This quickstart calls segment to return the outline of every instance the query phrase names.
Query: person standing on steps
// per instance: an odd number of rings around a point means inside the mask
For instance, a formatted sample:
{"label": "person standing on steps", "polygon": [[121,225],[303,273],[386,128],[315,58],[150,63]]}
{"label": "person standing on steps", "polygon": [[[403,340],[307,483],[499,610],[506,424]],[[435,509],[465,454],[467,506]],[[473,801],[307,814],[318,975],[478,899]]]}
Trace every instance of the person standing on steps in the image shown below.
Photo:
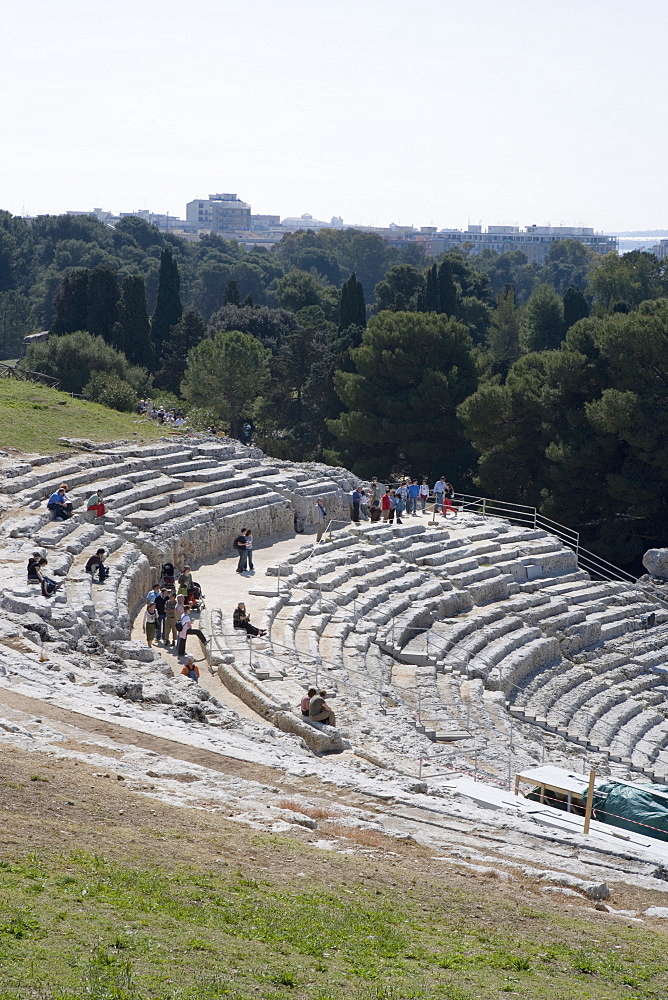
{"label": "person standing on steps", "polygon": [[186,564],[182,572],[177,581],[178,587],[178,594],[188,598],[192,597],[193,587],[193,580],[190,565]]}
{"label": "person standing on steps", "polygon": [[359,524],[360,516],[360,506],[361,494],[358,488],[356,486],[352,493],[352,521]]}
{"label": "person standing on steps", "polygon": [[246,545],[247,568],[250,572],[254,572],[253,559],[253,540],[252,529],[249,528],[245,529]]}
{"label": "person standing on steps", "polygon": [[408,515],[417,516],[417,508],[418,498],[420,494],[420,488],[416,479],[413,479],[408,487]]}
{"label": "person standing on steps", "polygon": [[443,515],[445,518],[450,511],[454,516],[457,516],[457,511],[452,502],[455,493],[454,488],[451,483],[445,483],[446,487],[443,496]]}
{"label": "person standing on steps", "polygon": [[148,647],[151,648],[156,637],[158,617],[155,604],[151,602],[146,608],[144,614],[142,626],[143,632],[145,633]]}
{"label": "person standing on steps", "polygon": [[161,588],[154,601],[158,617],[156,636],[156,640],[161,640],[166,632],[166,603],[168,595],[168,591],[166,587]]}
{"label": "person standing on steps", "polygon": [[394,497],[394,511],[396,514],[396,520],[397,524],[402,524],[402,515],[404,512],[406,504],[403,495],[396,491]]}
{"label": "person standing on steps", "polygon": [[427,479],[423,479],[422,483],[420,486],[420,492],[421,510],[422,514],[426,514],[426,507],[429,496],[429,488]]}
{"label": "person standing on steps", "polygon": [[368,491],[369,503],[372,504],[379,501],[384,491],[382,486],[378,481],[377,477],[372,477]]}
{"label": "person standing on steps", "polygon": [[177,608],[175,595],[171,591],[165,603],[164,644],[168,647],[172,645],[176,645],[178,640],[177,616]]}
{"label": "person standing on steps", "polygon": [[445,478],[441,476],[436,482],[434,486],[434,490],[436,505],[436,512],[442,513],[443,507],[443,497],[446,487]]}
{"label": "person standing on steps", "polygon": [[327,513],[324,506],[324,502],[322,498],[318,498],[316,502],[316,544],[320,542],[326,525]]}
{"label": "person standing on steps", "polygon": [[383,522],[392,521],[394,516],[392,512],[393,509],[392,504],[392,496],[389,487],[387,487],[382,497],[380,507],[381,505],[382,516]]}
{"label": "person standing on steps", "polygon": [[233,543],[233,547],[237,552],[239,557],[236,572],[240,574],[246,571],[247,567],[247,547],[246,536],[247,528],[242,528],[241,532],[235,539]]}

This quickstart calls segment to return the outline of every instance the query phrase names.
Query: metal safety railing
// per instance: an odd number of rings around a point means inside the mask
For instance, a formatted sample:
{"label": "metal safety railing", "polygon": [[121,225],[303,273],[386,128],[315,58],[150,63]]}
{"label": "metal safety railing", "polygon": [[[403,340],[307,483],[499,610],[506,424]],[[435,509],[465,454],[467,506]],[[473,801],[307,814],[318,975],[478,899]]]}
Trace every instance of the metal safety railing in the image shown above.
{"label": "metal safety railing", "polygon": [[453,501],[458,510],[473,512],[483,516],[500,518],[522,526],[542,529],[556,537],[575,553],[578,567],[588,573],[592,578],[614,582],[631,583],[660,603],[663,607],[668,608],[668,599],[661,591],[618,566],[582,546],[579,532],[542,514],[533,506],[500,501],[492,498],[456,493]]}

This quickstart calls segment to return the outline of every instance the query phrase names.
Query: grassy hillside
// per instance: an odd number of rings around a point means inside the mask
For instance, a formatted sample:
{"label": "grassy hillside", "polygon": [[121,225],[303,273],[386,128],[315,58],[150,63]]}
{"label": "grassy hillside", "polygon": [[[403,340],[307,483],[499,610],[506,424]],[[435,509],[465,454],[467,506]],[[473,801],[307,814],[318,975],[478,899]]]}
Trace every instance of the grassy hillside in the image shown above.
{"label": "grassy hillside", "polygon": [[124,414],[100,405],[73,398],[69,395],[37,384],[9,379],[0,379],[0,448],[12,448],[30,452],[51,453],[62,451],[62,444],[57,444],[60,437],[73,437],[102,442],[120,438],[142,441],[149,441],[162,435],[166,432],[151,421],[141,419],[134,414]]}
{"label": "grassy hillside", "polygon": [[508,995],[530,1000],[663,1000],[668,992],[665,934],[647,925],[631,925],[594,910],[586,900],[551,900],[528,880],[507,885],[473,872],[463,874],[413,841],[391,841],[381,835],[374,849],[351,838],[333,843],[351,854],[319,848],[325,832],[303,830],[291,837],[255,832],[208,811],[170,806],[83,762],[5,747],[0,768],[0,804],[4,831],[0,847],[0,1000],[220,1000],[495,1000]]}

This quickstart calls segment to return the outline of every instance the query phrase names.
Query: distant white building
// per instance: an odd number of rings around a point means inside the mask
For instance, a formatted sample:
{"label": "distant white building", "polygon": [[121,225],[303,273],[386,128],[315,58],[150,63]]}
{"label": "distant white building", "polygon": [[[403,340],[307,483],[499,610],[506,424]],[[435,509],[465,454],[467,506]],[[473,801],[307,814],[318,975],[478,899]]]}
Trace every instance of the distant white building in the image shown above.
{"label": "distant white building", "polygon": [[251,210],[249,204],[240,200],[235,193],[218,193],[209,195],[208,199],[197,199],[188,203],[186,207],[186,224],[197,229],[206,229],[213,233],[249,232],[251,228]]}
{"label": "distant white building", "polygon": [[499,253],[515,250],[522,250],[531,262],[540,263],[544,261],[552,244],[557,241],[569,239],[577,240],[598,254],[617,252],[617,237],[599,233],[588,227],[565,227],[529,226],[522,230],[517,226],[490,226],[484,232],[481,225],[469,225],[466,231],[451,229],[414,235],[410,241],[422,243],[427,254],[437,256],[456,247],[465,247],[477,255],[487,247]]}

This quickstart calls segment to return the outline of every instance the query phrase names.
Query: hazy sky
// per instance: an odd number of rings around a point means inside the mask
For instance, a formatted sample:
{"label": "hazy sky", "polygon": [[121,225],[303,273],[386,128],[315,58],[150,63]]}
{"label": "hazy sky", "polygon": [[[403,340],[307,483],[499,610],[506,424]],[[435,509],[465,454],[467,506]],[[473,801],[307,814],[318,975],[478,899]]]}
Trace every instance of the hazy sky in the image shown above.
{"label": "hazy sky", "polygon": [[237,192],[259,214],[342,216],[348,223],[466,226],[466,222],[571,225],[579,223],[608,231],[668,227],[665,178],[668,161],[667,87],[664,73],[668,18],[666,0],[270,0],[119,0],[84,4],[77,0],[1,0],[0,208],[33,214],[99,206],[119,212],[145,208],[184,216],[186,201],[215,191]]}

